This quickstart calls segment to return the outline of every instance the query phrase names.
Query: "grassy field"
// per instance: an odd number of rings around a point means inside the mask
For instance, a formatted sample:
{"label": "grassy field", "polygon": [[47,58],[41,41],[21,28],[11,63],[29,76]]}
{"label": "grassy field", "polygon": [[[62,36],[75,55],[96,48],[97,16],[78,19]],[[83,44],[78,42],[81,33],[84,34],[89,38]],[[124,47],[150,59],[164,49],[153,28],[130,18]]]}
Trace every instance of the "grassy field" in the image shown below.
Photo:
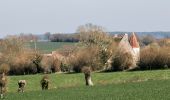
{"label": "grassy field", "polygon": [[[60,48],[63,46],[68,45],[73,45],[76,43],[66,42],[37,42],[36,45],[38,50],[42,51],[44,53],[50,53],[50,52]],[[26,46],[30,46],[29,47],[34,49],[35,47],[35,46],[34,42],[30,42],[26,44],[28,45]]]}
{"label": "grassy field", "polygon": [[[40,80],[42,76],[43,75],[36,75],[14,76],[10,76],[9,78],[8,91],[6,98],[8,100],[133,100],[131,99],[140,100],[169,100],[170,98],[170,70],[158,70],[156,71],[150,71],[128,72],[124,72],[102,73],[93,73],[92,75],[92,79],[94,82],[95,86],[93,87],[86,87],[84,81],[84,75],[80,73],[81,74],[51,74],[49,75],[51,80],[50,90],[46,91],[41,91],[40,84]],[[17,82],[19,79],[23,79],[27,80],[26,92],[22,94],[20,93],[16,93],[17,89]]]}
{"label": "grassy field", "polygon": [[169,86],[170,80],[161,80],[153,81],[154,80],[150,81],[137,83],[126,83],[110,85],[101,85],[103,86],[98,85],[93,87],[84,87],[86,86],[71,88],[64,88],[54,89],[46,91],[34,91],[21,94],[20,92],[19,94],[13,93],[9,93],[6,98],[6,99],[11,100],[169,100],[170,98],[170,84]]}

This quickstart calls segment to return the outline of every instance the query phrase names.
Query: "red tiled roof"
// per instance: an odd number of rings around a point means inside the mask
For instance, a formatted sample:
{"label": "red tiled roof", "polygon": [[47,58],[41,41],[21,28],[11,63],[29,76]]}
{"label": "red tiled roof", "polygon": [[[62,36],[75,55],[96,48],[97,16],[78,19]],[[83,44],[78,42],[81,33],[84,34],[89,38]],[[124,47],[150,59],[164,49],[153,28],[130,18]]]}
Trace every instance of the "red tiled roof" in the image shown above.
{"label": "red tiled roof", "polygon": [[131,36],[129,41],[131,46],[133,47],[131,48],[139,48],[139,44],[136,36],[134,32],[133,32]]}

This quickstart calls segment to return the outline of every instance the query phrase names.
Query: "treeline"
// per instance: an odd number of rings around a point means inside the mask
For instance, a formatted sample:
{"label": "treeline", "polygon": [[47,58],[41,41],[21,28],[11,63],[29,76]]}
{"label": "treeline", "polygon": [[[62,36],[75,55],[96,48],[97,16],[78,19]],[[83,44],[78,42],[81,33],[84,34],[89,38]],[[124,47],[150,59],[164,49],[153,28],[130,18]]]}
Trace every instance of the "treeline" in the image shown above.
{"label": "treeline", "polygon": [[[142,70],[165,69],[170,69],[170,39],[155,39],[152,37],[144,37],[140,38],[140,46],[141,46],[140,53],[140,61],[136,64],[134,64],[133,55],[129,52],[125,52],[119,48],[118,49],[119,43],[121,38],[118,37],[119,40],[110,36],[105,32],[101,26],[88,24],[79,27],[77,33],[78,34],[46,34],[50,40],[52,37],[56,42],[73,41],[81,41],[77,45],[71,46],[65,46],[58,50],[54,51],[50,54],[42,54],[36,50],[32,50],[31,48],[25,46],[25,43],[21,37],[9,37],[0,41],[0,73],[4,72],[13,75],[18,75],[33,74],[40,73],[65,72],[81,72],[81,70],[84,66],[88,66],[94,71],[121,71],[128,70],[135,65],[136,70]],[[70,37],[72,37],[71,39],[70,41]]]}
{"label": "treeline", "polygon": [[[55,34],[50,34],[49,40],[52,42],[76,42],[80,41],[79,35],[81,34],[75,33],[65,34],[57,33]],[[150,37],[159,39],[162,38],[170,38],[170,32],[136,32],[136,34],[140,37]],[[131,34],[131,32],[109,32],[107,33],[111,36],[115,34],[118,34],[127,33]]]}
{"label": "treeline", "polygon": [[[22,33],[18,36],[15,36],[25,41],[36,41],[47,40],[53,42],[79,42],[80,40],[80,34],[76,33],[55,33],[53,34],[49,32],[47,32],[43,34],[38,34],[26,33]],[[170,32],[134,32],[136,33],[138,37],[145,38],[153,38],[157,39],[166,38],[170,38]],[[115,36],[115,34],[118,34],[119,36],[125,34],[123,33],[131,34],[131,32],[107,32],[108,35],[112,37],[113,36]],[[8,36],[6,37],[10,37],[12,36]]]}
{"label": "treeline", "polygon": [[79,35],[75,33],[73,34],[62,34],[58,33],[60,34],[51,34],[49,38],[50,41],[53,42],[78,42],[79,40]]}
{"label": "treeline", "polygon": [[[137,35],[141,37],[142,36],[154,36],[154,37],[159,39],[160,38],[170,38],[170,32],[135,32]],[[124,33],[131,34],[131,32],[110,32],[108,33],[112,35],[116,34],[120,34]]]}

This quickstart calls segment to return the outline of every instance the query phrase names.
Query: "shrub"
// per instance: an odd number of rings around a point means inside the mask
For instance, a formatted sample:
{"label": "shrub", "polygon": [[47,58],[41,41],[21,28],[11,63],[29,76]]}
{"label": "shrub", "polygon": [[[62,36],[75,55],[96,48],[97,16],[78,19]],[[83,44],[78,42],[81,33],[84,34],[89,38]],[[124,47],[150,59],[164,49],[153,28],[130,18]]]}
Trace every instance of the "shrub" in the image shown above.
{"label": "shrub", "polygon": [[158,44],[161,46],[170,46],[170,39],[162,39],[158,41]]}
{"label": "shrub", "polygon": [[60,68],[62,72],[71,72],[73,68],[68,64],[62,63],[61,61],[60,66]]}
{"label": "shrub", "polygon": [[39,72],[40,68],[39,70],[39,63],[41,59],[41,57],[39,53],[40,52],[35,51],[25,47],[24,42],[23,43],[22,39],[15,37],[9,37],[11,38],[7,38],[3,40],[0,46],[1,47],[0,51],[2,54],[0,56],[0,62],[1,64],[4,63],[8,64],[10,67],[9,75],[10,74],[34,74],[38,72]]}
{"label": "shrub", "polygon": [[40,63],[41,67],[42,68],[44,73],[51,73],[52,72],[53,60],[53,56],[52,55],[44,54]]}
{"label": "shrub", "polygon": [[38,52],[35,52],[34,56],[31,61],[32,61],[35,66],[36,64],[37,71],[38,73],[42,72],[42,67],[41,69],[40,63],[42,59],[42,55]]}
{"label": "shrub", "polygon": [[57,72],[61,71],[61,61],[57,59],[54,59],[52,67],[52,72]]}
{"label": "shrub", "polygon": [[21,52],[16,55],[16,57],[13,57],[13,58],[10,63],[10,74],[13,74],[11,75],[16,74],[18,75],[23,74],[36,74],[38,71],[36,64],[34,63],[35,55],[37,55],[33,52],[29,51],[24,51],[26,52]]}
{"label": "shrub", "polygon": [[86,74],[90,74],[91,72],[91,67],[83,66],[81,70],[81,72],[85,73]]}
{"label": "shrub", "polygon": [[76,72],[80,72],[82,67],[85,66],[91,66],[92,68],[92,70],[98,70],[103,68],[103,67],[100,61],[99,55],[99,51],[98,49],[100,48],[96,47],[90,47],[86,48],[82,48],[78,50],[78,51],[74,53],[72,57],[71,56],[69,62],[71,66],[72,66],[74,71]]}
{"label": "shrub", "polygon": [[89,24],[84,24],[86,25],[79,26],[77,30],[77,33],[79,33],[80,43],[82,43],[83,49],[80,49],[71,61],[72,64],[74,69],[75,70],[79,72],[82,66],[91,66],[93,70],[99,70],[104,69],[105,65],[107,61],[113,53],[112,51],[114,51],[113,48],[114,47],[110,48],[114,43],[115,42],[113,38],[108,35],[105,31],[103,27],[97,25]]}
{"label": "shrub", "polygon": [[69,60],[73,58],[73,54],[78,51],[78,46],[74,45],[70,45],[72,46],[63,46],[62,48],[57,50],[56,52],[54,61],[55,65],[58,65],[55,67],[59,67],[56,69],[59,69],[59,71],[66,72],[72,72],[72,67],[71,67],[69,62],[71,61]]}
{"label": "shrub", "polygon": [[10,70],[10,66],[7,64],[4,63],[0,65],[0,73],[4,73],[7,74]]}
{"label": "shrub", "polygon": [[145,36],[141,36],[140,39],[140,43],[146,45],[148,45],[155,42],[156,40],[154,36],[152,35],[143,35]]}
{"label": "shrub", "polygon": [[112,59],[112,63],[111,64],[113,72],[114,71],[126,70],[133,66],[134,66],[134,62],[132,54],[128,52],[119,52],[118,50],[117,54],[116,52]]}
{"label": "shrub", "polygon": [[140,69],[144,70],[151,69],[163,69],[166,67],[164,66],[169,67],[170,67],[169,60],[170,62],[170,47],[161,47],[161,48],[157,46],[153,46],[152,45],[148,46],[142,49],[141,51],[140,60],[140,65],[139,63]]}

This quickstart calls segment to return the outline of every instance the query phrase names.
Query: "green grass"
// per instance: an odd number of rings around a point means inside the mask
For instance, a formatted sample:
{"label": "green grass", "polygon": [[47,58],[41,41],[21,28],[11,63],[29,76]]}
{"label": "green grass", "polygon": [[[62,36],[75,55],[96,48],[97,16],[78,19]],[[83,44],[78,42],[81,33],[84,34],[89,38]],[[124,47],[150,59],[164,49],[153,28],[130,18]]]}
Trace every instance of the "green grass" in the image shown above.
{"label": "green grass", "polygon": [[[8,100],[133,100],[169,100],[170,94],[169,95],[170,89],[170,70],[159,70],[155,71],[148,71],[128,72],[124,72],[102,73],[93,73],[92,75],[92,79],[95,85],[94,87],[86,87],[84,81],[84,75],[80,73],[81,74],[50,74],[51,83],[50,88],[50,90],[46,91],[41,91],[40,84],[39,82],[42,76],[43,75],[37,75],[15,76],[10,76],[9,78],[8,91],[6,98]],[[16,93],[17,89],[17,82],[19,79],[23,79],[27,80],[26,92],[22,94],[20,93]]]}
{"label": "green grass", "polygon": [[[50,53],[50,52],[58,49],[64,46],[65,45],[73,45],[76,43],[66,42],[37,42],[36,45],[37,45],[37,49],[43,52],[44,53]],[[26,46],[28,46],[33,49],[35,48],[34,42],[30,42],[26,44],[28,45]]]}
{"label": "green grass", "polygon": [[150,81],[138,83],[127,83],[110,85],[106,85],[90,87],[84,87],[86,86],[71,88],[66,88],[68,89],[62,88],[45,91],[37,91],[29,92],[21,94],[11,93],[7,95],[6,99],[11,100],[169,100],[170,98],[170,84],[169,86],[170,80],[162,80],[160,81]]}

